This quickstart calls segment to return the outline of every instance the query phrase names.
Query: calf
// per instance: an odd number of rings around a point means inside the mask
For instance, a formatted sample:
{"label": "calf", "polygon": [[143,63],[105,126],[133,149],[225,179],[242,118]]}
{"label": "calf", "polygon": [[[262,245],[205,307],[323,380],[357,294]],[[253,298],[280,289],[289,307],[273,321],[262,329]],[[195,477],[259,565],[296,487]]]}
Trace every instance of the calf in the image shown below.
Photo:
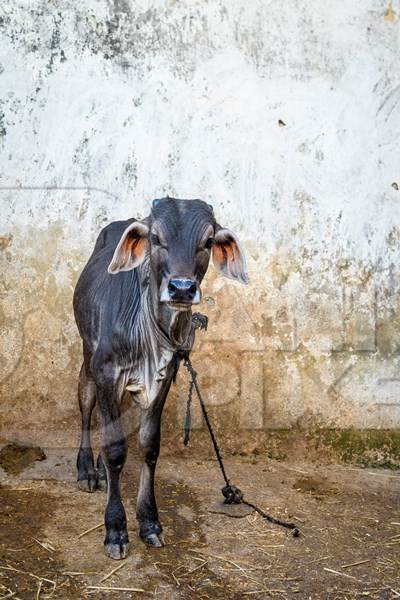
{"label": "calf", "polygon": [[[108,495],[105,517],[105,551],[110,558],[121,559],[127,555],[128,537],[125,512],[120,493],[120,475],[127,456],[127,442],[121,427],[120,402],[123,392],[129,390],[141,408],[139,442],[142,464],[137,502],[137,516],[140,536],[145,543],[161,547],[164,543],[154,492],[154,474],[160,446],[160,418],[169,389],[179,364],[179,350],[190,351],[195,340],[191,308],[201,300],[200,284],[207,270],[211,253],[216,268],[226,276],[247,284],[245,257],[235,234],[217,224],[211,207],[203,201],[164,198],[153,201],[151,214],[141,221],[133,219],[111,223],[101,231],[92,254],[79,279],[74,293],[74,313],[83,343],[83,361],[79,378],[78,394],[82,420],[81,442],[77,460],[79,489],[91,492],[97,489],[107,489]],[[90,442],[90,419],[96,400],[101,413],[103,434],[102,451],[97,460],[96,469]]]}

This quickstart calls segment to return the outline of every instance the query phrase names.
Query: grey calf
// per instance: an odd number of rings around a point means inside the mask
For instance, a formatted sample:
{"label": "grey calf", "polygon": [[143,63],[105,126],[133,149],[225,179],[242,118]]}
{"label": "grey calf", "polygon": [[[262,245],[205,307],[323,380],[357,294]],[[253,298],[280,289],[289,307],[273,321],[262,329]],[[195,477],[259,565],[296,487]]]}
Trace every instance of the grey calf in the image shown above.
{"label": "grey calf", "polygon": [[[126,557],[129,544],[125,513],[120,494],[120,475],[126,459],[127,445],[120,421],[120,400],[125,389],[131,392],[141,408],[139,442],[142,464],[136,512],[141,539],[152,546],[160,546],[164,543],[154,492],[154,474],[160,446],[160,421],[165,400],[179,364],[178,349],[190,350],[195,342],[191,308],[201,300],[200,284],[207,270],[211,254],[216,268],[226,276],[247,284],[245,257],[235,234],[217,224],[212,208],[202,201],[164,198],[153,202],[151,214],[141,221],[133,219],[111,223],[101,231],[92,254],[79,279],[74,293],[74,313],[83,344],[83,364],[80,372],[78,393],[82,420],[81,442],[77,460],[79,488],[91,492],[98,488],[107,490],[105,551],[110,558],[118,559]],[[103,433],[102,452],[95,467],[90,441],[90,420],[96,399],[101,413]]]}

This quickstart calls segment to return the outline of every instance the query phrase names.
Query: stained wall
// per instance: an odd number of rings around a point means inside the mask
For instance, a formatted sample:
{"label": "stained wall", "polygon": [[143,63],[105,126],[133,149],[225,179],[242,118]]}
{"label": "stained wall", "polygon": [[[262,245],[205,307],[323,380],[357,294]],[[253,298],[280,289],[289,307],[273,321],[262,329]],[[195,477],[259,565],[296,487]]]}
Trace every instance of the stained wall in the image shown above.
{"label": "stained wall", "polygon": [[[0,200],[1,320],[0,345],[1,433],[4,439],[38,440],[43,444],[65,445],[77,439],[76,381],[80,362],[80,344],[72,316],[71,301],[74,285],[100,229],[111,220],[148,214],[151,199],[163,195],[203,199],[213,204],[219,221],[237,232],[247,252],[251,282],[246,288],[218,277],[211,268],[204,287],[204,310],[210,318],[209,332],[199,336],[195,358],[201,365],[201,374],[208,401],[220,418],[220,428],[235,426],[235,431],[259,431],[296,425],[347,428],[394,428],[400,425],[400,190],[400,132],[399,4],[378,0],[358,2],[308,0],[165,1],[91,0],[84,2],[3,0],[0,10]],[[167,412],[170,428],[182,428],[184,389],[182,381]]]}

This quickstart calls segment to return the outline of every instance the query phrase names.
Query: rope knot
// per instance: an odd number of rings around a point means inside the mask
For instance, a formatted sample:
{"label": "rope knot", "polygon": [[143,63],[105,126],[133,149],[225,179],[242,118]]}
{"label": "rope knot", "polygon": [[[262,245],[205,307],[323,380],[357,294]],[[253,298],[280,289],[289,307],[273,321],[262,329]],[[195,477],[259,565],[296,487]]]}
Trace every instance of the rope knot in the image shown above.
{"label": "rope knot", "polygon": [[224,497],[224,504],[240,504],[243,499],[243,494],[241,490],[237,487],[230,484],[223,487],[221,491]]}

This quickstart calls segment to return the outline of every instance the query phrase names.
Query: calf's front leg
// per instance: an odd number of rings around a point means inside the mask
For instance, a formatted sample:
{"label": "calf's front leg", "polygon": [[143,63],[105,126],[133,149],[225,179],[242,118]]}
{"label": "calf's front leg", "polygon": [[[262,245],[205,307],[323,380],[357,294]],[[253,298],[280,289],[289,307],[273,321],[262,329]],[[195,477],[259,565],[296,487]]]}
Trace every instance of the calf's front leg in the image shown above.
{"label": "calf's front leg", "polygon": [[96,380],[96,389],[97,401],[102,415],[103,435],[102,455],[107,475],[108,486],[107,491],[107,504],[105,512],[105,519],[106,535],[104,543],[107,556],[114,559],[121,559],[127,556],[129,544],[126,516],[120,493],[120,477],[127,455],[127,443],[122,429],[120,415],[120,397],[118,381],[112,377],[108,377],[103,374]]}
{"label": "calf's front leg", "polygon": [[142,410],[139,433],[139,448],[143,463],[141,469],[136,514],[139,525],[139,534],[142,540],[146,543],[153,546],[160,547],[164,545],[164,540],[162,531],[162,527],[159,520],[154,488],[154,481],[156,465],[159,454],[160,446],[160,424],[162,411],[164,403],[169,388],[169,384],[161,398],[150,407]]}

